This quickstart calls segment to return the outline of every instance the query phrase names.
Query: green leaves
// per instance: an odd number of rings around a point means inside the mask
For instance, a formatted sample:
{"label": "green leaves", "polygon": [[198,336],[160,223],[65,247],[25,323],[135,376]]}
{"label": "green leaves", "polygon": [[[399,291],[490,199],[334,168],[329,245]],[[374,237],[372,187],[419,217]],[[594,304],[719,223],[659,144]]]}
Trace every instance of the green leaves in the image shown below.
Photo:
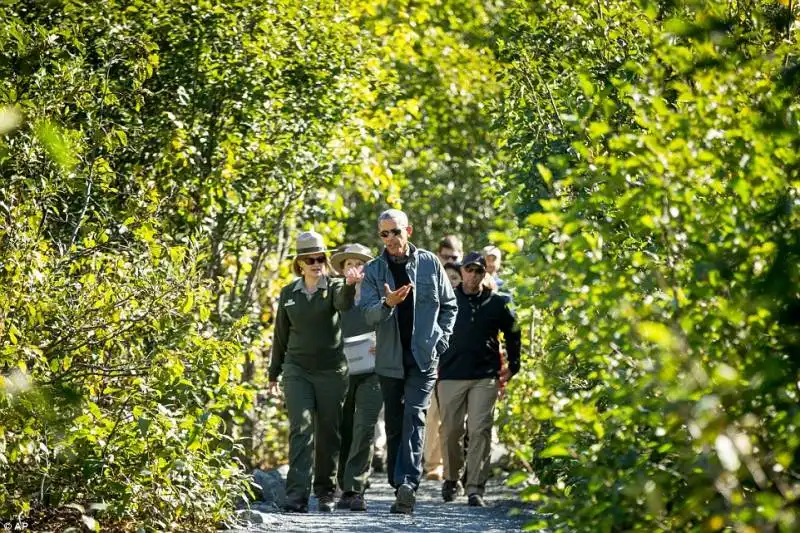
{"label": "green leaves", "polygon": [[540,458],[544,458],[563,457],[571,455],[570,450],[565,447],[561,445],[556,444],[546,448],[538,454]]}
{"label": "green leaves", "polygon": [[22,121],[22,117],[20,113],[16,108],[9,106],[0,107],[0,136],[5,135],[18,127]]}
{"label": "green leaves", "polygon": [[[218,523],[245,482],[234,454],[273,463],[284,459],[285,417],[274,401],[258,407],[263,447],[246,453],[237,446],[269,346],[273,297],[290,275],[284,260],[294,231],[314,225],[332,245],[348,239],[374,244],[374,217],[384,205],[399,205],[411,213],[423,246],[450,231],[469,235],[476,247],[492,239],[510,254],[505,268],[526,336],[526,370],[513,379],[502,407],[502,431],[520,466],[534,471],[541,484],[525,495],[541,504],[551,531],[682,530],[695,527],[778,530],[795,527],[797,516],[782,491],[797,468],[797,327],[791,319],[797,306],[797,92],[792,77],[796,34],[764,3],[553,2],[342,2],[249,4],[238,2],[131,2],[123,10],[95,2],[73,2],[60,9],[0,9],[5,60],[0,63],[0,172],[7,179],[0,191],[0,364],[11,371],[0,378],[1,460],[13,491],[71,501],[86,493],[107,499],[115,520],[145,521],[157,529]],[[0,490],[0,506],[11,514],[32,503]]]}
{"label": "green leaves", "polygon": [[51,158],[59,165],[64,172],[68,172],[72,170],[77,163],[76,151],[77,149],[65,131],[49,121],[44,120],[35,125],[34,129],[36,136],[42,144]]}
{"label": "green leaves", "polygon": [[678,343],[673,333],[663,324],[649,321],[645,321],[638,324],[637,329],[640,336],[646,341],[657,344],[660,347],[665,350],[671,351],[677,348]]}
{"label": "green leaves", "polygon": [[797,45],[797,35],[784,32],[773,39],[772,4],[757,2],[730,10],[718,3],[694,3],[556,2],[533,6],[520,2],[511,9],[501,51],[509,65],[507,97],[496,114],[505,128],[504,158],[512,163],[508,187],[514,193],[525,257],[515,262],[518,303],[530,325],[531,372],[515,376],[503,437],[519,445],[520,463],[529,465],[541,482],[540,511],[554,518],[546,526],[555,531],[675,530],[723,529],[790,531],[800,523],[800,517],[773,483],[794,483],[780,474],[764,481],[777,452],[789,446],[795,458],[800,441],[784,433],[781,420],[798,419],[798,403],[782,401],[783,390],[797,389],[798,324],[787,318],[798,305],[797,213],[785,203],[797,167],[800,138],[791,123],[800,113],[797,90],[787,91],[778,82]]}

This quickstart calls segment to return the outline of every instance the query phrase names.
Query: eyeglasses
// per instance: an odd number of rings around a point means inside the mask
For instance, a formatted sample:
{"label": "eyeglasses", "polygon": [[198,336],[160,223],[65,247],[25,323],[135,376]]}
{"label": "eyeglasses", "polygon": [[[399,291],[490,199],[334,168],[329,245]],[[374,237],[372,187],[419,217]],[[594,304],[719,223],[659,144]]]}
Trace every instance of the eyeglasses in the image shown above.
{"label": "eyeglasses", "polygon": [[391,234],[392,235],[396,237],[401,235],[403,230],[404,229],[398,228],[393,228],[393,229],[381,231],[379,232],[379,236],[384,239],[388,238]]}
{"label": "eyeglasses", "polygon": [[466,272],[475,274],[484,275],[486,271],[484,268],[478,266],[474,266],[470,265],[470,266],[463,267]]}
{"label": "eyeglasses", "polygon": [[310,266],[315,264],[316,263],[321,264],[325,264],[327,260],[326,256],[322,255],[324,256],[310,257],[303,257],[302,260],[304,262],[308,265]]}

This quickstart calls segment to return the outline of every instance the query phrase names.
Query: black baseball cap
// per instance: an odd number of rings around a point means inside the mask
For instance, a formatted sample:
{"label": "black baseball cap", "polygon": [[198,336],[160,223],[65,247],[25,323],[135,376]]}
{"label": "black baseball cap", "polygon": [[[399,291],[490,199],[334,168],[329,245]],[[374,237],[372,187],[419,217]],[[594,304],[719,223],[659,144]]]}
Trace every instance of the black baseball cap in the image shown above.
{"label": "black baseball cap", "polygon": [[486,262],[485,258],[481,253],[476,251],[472,251],[466,255],[461,263],[461,266],[464,267],[474,264],[481,266],[484,270],[486,267]]}

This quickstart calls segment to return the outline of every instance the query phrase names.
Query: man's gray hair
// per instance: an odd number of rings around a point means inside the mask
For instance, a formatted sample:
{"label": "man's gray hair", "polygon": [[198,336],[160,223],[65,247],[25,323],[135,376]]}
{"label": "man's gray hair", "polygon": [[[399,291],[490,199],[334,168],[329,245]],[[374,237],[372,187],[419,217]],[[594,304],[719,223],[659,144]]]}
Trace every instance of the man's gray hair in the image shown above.
{"label": "man's gray hair", "polygon": [[408,217],[403,211],[395,209],[388,209],[381,213],[378,220],[378,224],[385,220],[394,220],[398,227],[406,228],[409,226]]}

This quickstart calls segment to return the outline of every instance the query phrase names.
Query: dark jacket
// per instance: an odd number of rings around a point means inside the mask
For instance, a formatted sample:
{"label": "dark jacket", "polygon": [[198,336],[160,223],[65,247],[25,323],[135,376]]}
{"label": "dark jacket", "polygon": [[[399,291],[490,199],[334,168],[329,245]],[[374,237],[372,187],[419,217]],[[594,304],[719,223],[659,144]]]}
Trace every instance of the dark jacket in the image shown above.
{"label": "dark jacket", "polygon": [[318,290],[309,300],[301,288],[304,279],[300,278],[292,282],[281,290],[276,318],[271,361],[269,369],[269,381],[275,381],[281,373],[285,362],[295,364],[308,371],[323,370],[345,370],[346,366],[340,322],[340,313],[352,309],[355,293],[355,286],[346,284],[344,279],[326,278],[327,288]]}
{"label": "dark jacket", "polygon": [[502,330],[504,335],[510,372],[515,375],[520,369],[520,358],[521,336],[511,305],[510,296],[485,290],[475,295],[466,295],[461,285],[454,290],[459,308],[454,329],[449,348],[442,356],[439,363],[439,380],[468,380],[498,377],[501,364],[498,336]]}

